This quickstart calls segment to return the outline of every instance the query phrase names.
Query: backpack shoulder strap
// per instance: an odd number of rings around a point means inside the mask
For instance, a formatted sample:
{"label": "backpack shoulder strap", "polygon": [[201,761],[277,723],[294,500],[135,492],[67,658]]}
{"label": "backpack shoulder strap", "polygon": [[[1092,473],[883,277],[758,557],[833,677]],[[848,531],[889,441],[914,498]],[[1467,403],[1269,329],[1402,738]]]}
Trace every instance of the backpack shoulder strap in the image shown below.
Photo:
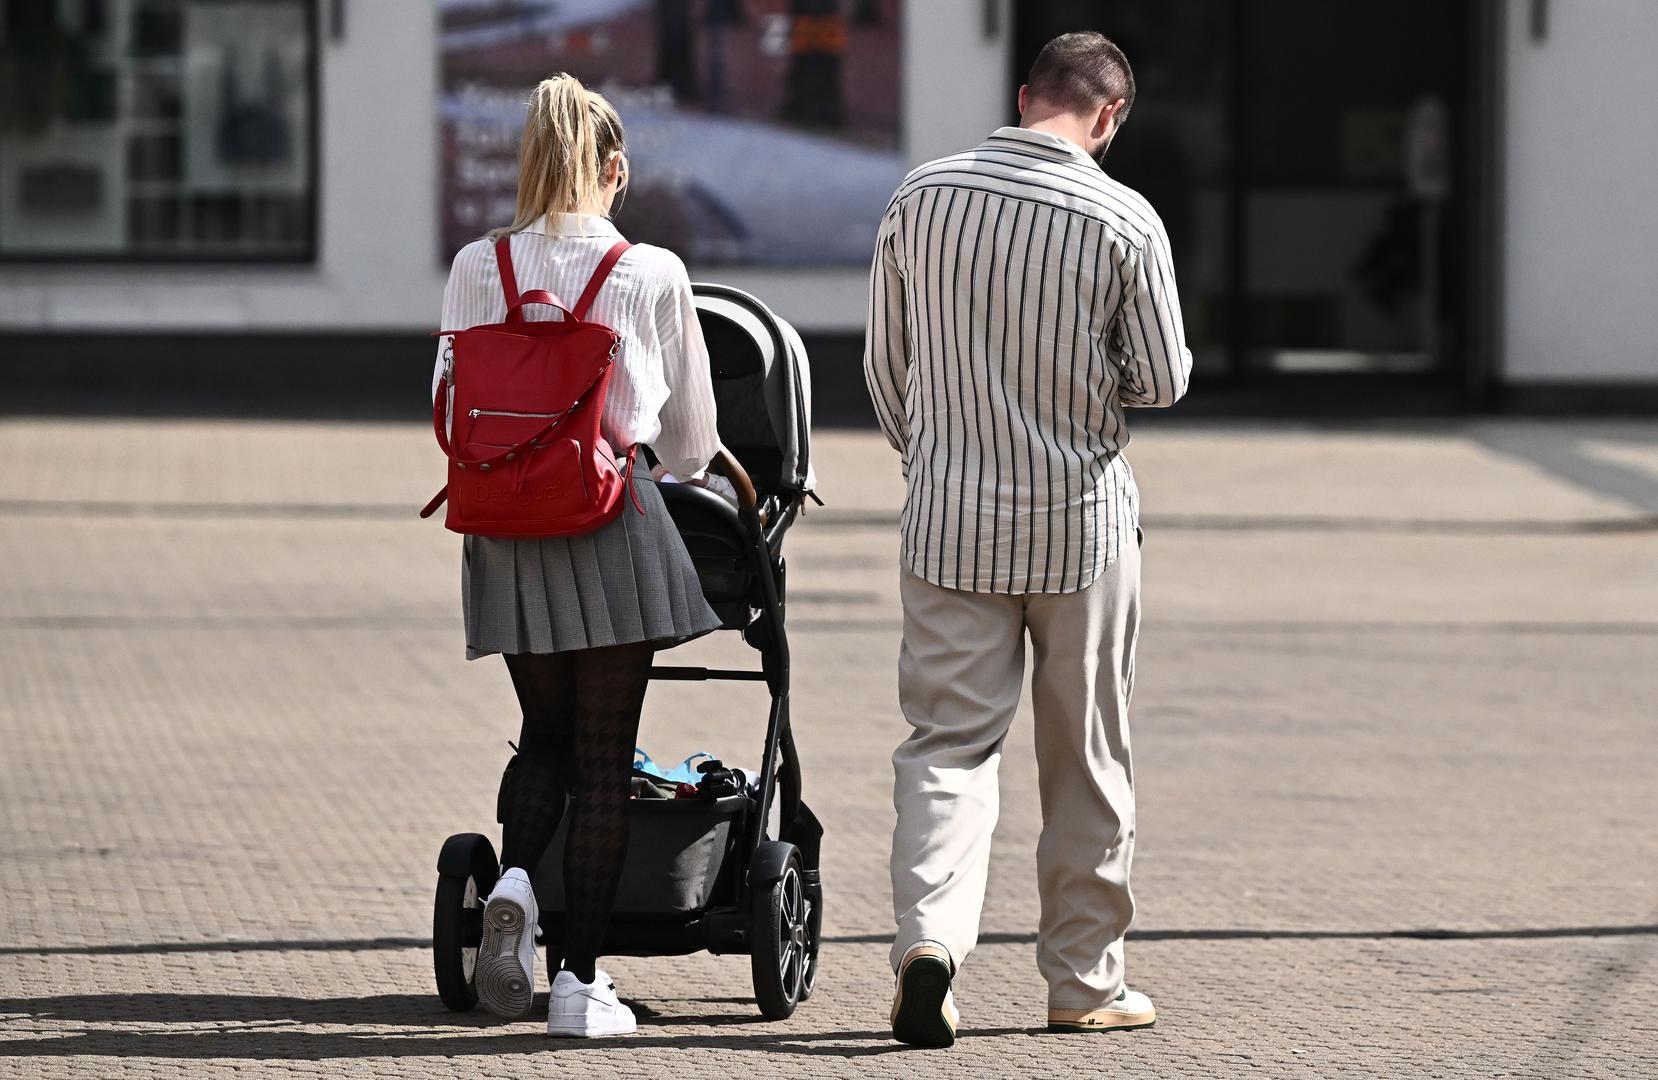
{"label": "backpack shoulder strap", "polygon": [[603,256],[572,312],[573,316],[578,320],[584,320],[596,298],[601,287],[618,261],[631,245],[625,241],[618,241]]}
{"label": "backpack shoulder strap", "polygon": [[519,295],[512,260],[510,246],[510,233],[498,238],[495,245],[496,259],[508,311],[512,311],[519,303]]}

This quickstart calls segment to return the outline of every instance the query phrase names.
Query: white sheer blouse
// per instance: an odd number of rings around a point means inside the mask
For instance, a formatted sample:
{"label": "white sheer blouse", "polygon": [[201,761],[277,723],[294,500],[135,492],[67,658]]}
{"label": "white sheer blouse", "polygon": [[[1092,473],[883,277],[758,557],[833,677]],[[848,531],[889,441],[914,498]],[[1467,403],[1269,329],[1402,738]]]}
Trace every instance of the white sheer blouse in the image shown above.
{"label": "white sheer blouse", "polygon": [[[604,436],[619,449],[639,443],[649,445],[667,470],[684,479],[699,479],[720,447],[707,348],[693,306],[687,273],[681,260],[668,249],[638,244],[626,252],[603,285],[587,317],[620,333],[621,348],[601,424]],[[511,251],[519,290],[545,289],[568,305],[576,302],[603,254],[622,236],[608,219],[597,215],[553,214],[511,238]],[[503,321],[506,307],[492,240],[481,239],[466,246],[455,257],[446,288],[440,329],[453,330]],[[532,320],[561,317],[545,305],[524,308],[526,318]],[[447,339],[441,339],[432,386],[435,395]]]}

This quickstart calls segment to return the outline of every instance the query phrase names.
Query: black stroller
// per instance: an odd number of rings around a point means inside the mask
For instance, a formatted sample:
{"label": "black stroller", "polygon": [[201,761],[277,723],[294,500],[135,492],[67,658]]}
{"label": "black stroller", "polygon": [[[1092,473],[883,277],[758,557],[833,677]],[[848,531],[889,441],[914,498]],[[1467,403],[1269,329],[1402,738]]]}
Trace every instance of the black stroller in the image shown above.
{"label": "black stroller", "polygon": [[[820,825],[801,799],[801,775],[789,719],[789,653],[784,624],[786,571],[781,542],[814,487],[809,460],[810,392],[806,353],[795,329],[746,292],[718,285],[696,284],[692,290],[709,351],[722,441],[749,473],[759,505],[741,510],[703,488],[664,483],[661,493],[696,565],[705,597],[727,630],[737,631],[760,654],[760,671],[657,666],[652,680],[763,680],[771,693],[760,782],[747,793],[707,799],[637,799],[630,801],[631,840],[614,912],[601,952],[610,955],[677,955],[702,951],[750,955],[756,1001],[766,1018],[784,1019],[812,993],[816,980],[822,916],[822,889],[819,870]],[[433,957],[438,994],[449,1009],[465,1012],[477,1004],[474,970],[481,939],[484,902],[500,872],[494,845],[480,833],[451,835],[440,850],[433,922]],[[533,879],[544,933],[553,940],[563,916],[562,858],[565,824],[561,824]]]}

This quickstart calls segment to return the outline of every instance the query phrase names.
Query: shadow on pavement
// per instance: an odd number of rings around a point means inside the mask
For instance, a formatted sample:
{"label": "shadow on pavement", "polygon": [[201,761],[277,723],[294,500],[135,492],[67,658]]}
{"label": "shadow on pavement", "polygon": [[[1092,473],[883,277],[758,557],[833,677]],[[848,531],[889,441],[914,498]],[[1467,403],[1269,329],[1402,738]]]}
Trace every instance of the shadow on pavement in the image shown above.
{"label": "shadow on pavement", "polygon": [[[1420,928],[1414,929],[1364,930],[1184,929],[1130,931],[1128,937],[1137,941],[1364,940],[1507,940],[1658,936],[1658,924],[1633,924],[1489,929]],[[431,939],[415,937],[383,937],[354,939],[287,939],[26,946],[0,946],[0,956],[99,955],[140,955],[209,952],[303,952],[372,951],[430,948]],[[1036,932],[987,932],[977,938],[980,945],[1031,944],[1037,940]],[[891,944],[891,932],[824,936],[825,944]]]}
{"label": "shadow on pavement", "polygon": [[[1176,941],[1365,940],[1419,940],[1423,941],[1512,940],[1658,936],[1658,924],[1468,930],[1436,928],[1379,930],[1294,930],[1212,929],[1128,931],[1127,940],[1139,942]],[[1038,940],[1035,932],[1015,933],[982,933],[977,940],[980,945],[1033,944]],[[891,933],[877,934],[824,936],[825,944],[890,944]]]}
{"label": "shadow on pavement", "polygon": [[[109,1056],[122,1058],[323,1060],[328,1058],[470,1056],[567,1051],[602,1047],[723,1049],[807,1056],[857,1057],[904,1051],[885,1031],[787,1032],[756,1016],[727,1014],[643,1016],[639,1034],[610,1042],[551,1039],[537,1029],[545,1012],[544,994],[528,1019],[510,1025],[478,1013],[454,1014],[435,1006],[431,995],[391,994],[354,998],[300,998],[257,995],[151,993],[147,994],[74,995],[0,1000],[0,1025],[15,1032],[20,1021],[52,1020],[99,1024],[168,1024],[169,1029],[65,1028],[34,1038],[0,1040],[0,1053],[7,1057]],[[658,1027],[764,1027],[742,1032],[651,1034]],[[1008,1028],[963,1031],[964,1039],[1031,1033],[1036,1029]],[[702,1004],[739,1001],[721,998],[688,1002]],[[327,1025],[329,1030],[306,1030],[309,1025]]]}

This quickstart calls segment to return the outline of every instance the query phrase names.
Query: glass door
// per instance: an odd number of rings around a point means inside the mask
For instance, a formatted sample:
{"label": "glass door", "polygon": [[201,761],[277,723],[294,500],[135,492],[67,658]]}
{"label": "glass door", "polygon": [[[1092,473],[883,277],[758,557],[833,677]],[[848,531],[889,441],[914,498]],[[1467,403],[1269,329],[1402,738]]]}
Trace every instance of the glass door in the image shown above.
{"label": "glass door", "polygon": [[1463,337],[1458,323],[1462,179],[1455,168],[1468,49],[1466,5],[1433,0],[1393,0],[1386,4],[1330,4],[1322,0],[1274,0],[1245,6],[1237,149],[1242,183],[1245,364],[1252,373],[1440,374]]}
{"label": "glass door", "polygon": [[1015,86],[1020,85],[1043,44],[1063,32],[1093,29],[1107,34],[1124,50],[1134,70],[1138,92],[1130,117],[1108,155],[1106,172],[1148,197],[1165,222],[1176,267],[1185,321],[1197,375],[1207,379],[1227,372],[1232,364],[1233,254],[1231,227],[1234,160],[1229,102],[1233,77],[1235,14],[1232,3],[1209,0],[1146,0],[1114,3],[1092,0],[1048,0],[1017,5]]}
{"label": "glass door", "polygon": [[1021,81],[1043,43],[1066,30],[1098,29],[1121,45],[1135,70],[1139,98],[1106,164],[1107,172],[1145,195],[1160,212],[1170,234],[1197,371],[1203,379],[1255,384],[1329,376],[1380,376],[1454,386],[1471,359],[1470,193],[1471,89],[1477,82],[1474,5],[1431,0],[1335,4],[1322,0],[1032,0],[1016,7],[1015,79]]}

